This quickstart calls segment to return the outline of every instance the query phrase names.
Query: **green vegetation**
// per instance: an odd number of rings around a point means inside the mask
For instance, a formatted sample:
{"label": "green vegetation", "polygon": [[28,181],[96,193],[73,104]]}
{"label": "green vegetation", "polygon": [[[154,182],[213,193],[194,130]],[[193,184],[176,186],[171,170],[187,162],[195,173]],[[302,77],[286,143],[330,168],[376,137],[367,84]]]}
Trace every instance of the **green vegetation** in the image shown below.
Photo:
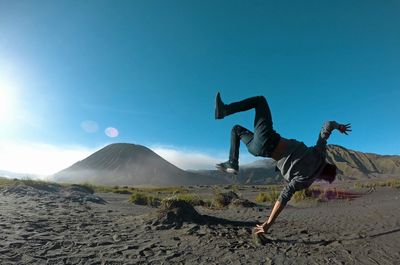
{"label": "green vegetation", "polygon": [[225,185],[224,189],[229,190],[231,190],[237,193],[239,190],[240,189],[238,184],[231,184],[226,186]]}
{"label": "green vegetation", "polygon": [[88,183],[84,183],[80,185],[93,189],[95,192],[100,193],[110,193],[129,194],[138,193],[136,192],[145,193],[155,193],[159,195],[166,194],[164,195],[175,194],[185,194],[189,192],[189,190],[185,188],[179,187],[139,187],[117,186],[95,185]]}
{"label": "green vegetation", "polygon": [[132,194],[129,200],[131,202],[135,204],[141,205],[145,205],[153,207],[156,207],[160,205],[160,201],[162,201],[157,197],[152,196],[152,195],[140,193],[136,193]]}
{"label": "green vegetation", "polygon": [[354,187],[357,188],[370,188],[383,187],[400,188],[400,179],[388,179],[390,180],[374,181],[360,183],[360,182],[354,184]]}
{"label": "green vegetation", "polygon": [[269,191],[278,191],[283,190],[281,189],[285,186],[281,184],[270,184],[268,185],[263,185],[253,186],[254,188],[258,190]]}
{"label": "green vegetation", "polygon": [[59,184],[46,181],[38,180],[33,180],[28,178],[20,179],[9,179],[1,177],[0,178],[0,188],[1,186],[20,185],[26,185],[37,189],[49,191],[52,191],[60,187],[62,186]]}
{"label": "green vegetation", "polygon": [[211,199],[204,199],[206,200],[201,200],[203,201],[203,205],[200,205],[207,208],[212,209],[213,205],[213,200]]}
{"label": "green vegetation", "polygon": [[15,183],[15,180],[9,179],[4,177],[0,177],[0,187],[7,186],[11,185]]}
{"label": "green vegetation", "polygon": [[237,194],[235,192],[231,191],[226,192],[222,192],[216,189],[214,191],[214,195],[213,206],[217,207],[218,208],[223,208],[229,205],[232,201],[233,200],[239,198]]}
{"label": "green vegetation", "polygon": [[267,201],[267,194],[263,192],[260,193],[256,196],[255,201],[258,203],[263,203]]}
{"label": "green vegetation", "polygon": [[295,194],[293,195],[293,199],[296,203],[297,202],[311,198],[312,198],[312,193],[311,189],[307,188],[308,189],[305,189],[295,192]]}
{"label": "green vegetation", "polygon": [[275,190],[272,190],[266,193],[264,192],[259,193],[256,197],[256,202],[260,203],[267,202],[267,201],[271,203],[275,203],[279,197],[280,194],[281,193]]}
{"label": "green vegetation", "polygon": [[119,190],[114,190],[113,193],[122,194],[132,194],[132,191],[131,191],[127,189],[117,189]]}
{"label": "green vegetation", "polygon": [[88,183],[83,183],[79,185],[88,189],[92,190],[97,193],[105,193],[112,192],[115,190],[112,187],[99,185],[95,185]]}
{"label": "green vegetation", "polygon": [[176,199],[181,200],[187,202],[193,206],[202,206],[206,204],[200,197],[199,195],[195,194],[179,194],[174,196],[176,197],[174,198],[178,198]]}
{"label": "green vegetation", "polygon": [[280,192],[276,191],[277,190],[273,190],[268,193],[267,194],[267,201],[272,202],[270,203],[275,203],[278,199],[280,195]]}
{"label": "green vegetation", "polygon": [[162,200],[161,201],[161,205],[168,206],[167,204],[172,202],[173,201],[183,201],[193,206],[207,206],[211,205],[208,203],[210,202],[204,201],[196,194],[177,194],[179,195],[175,195],[168,197],[167,197]]}
{"label": "green vegetation", "polygon": [[179,187],[158,187],[154,188],[132,188],[136,190],[136,191],[147,192],[151,192],[156,193],[154,192],[161,194],[165,193],[166,194],[184,194],[189,192],[189,190],[185,188]]}

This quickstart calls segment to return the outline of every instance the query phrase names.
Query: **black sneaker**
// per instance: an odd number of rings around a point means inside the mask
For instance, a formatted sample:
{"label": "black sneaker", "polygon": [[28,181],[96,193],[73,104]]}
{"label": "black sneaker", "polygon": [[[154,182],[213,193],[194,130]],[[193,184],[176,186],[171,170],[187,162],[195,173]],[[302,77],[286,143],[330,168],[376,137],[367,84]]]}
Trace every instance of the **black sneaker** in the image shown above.
{"label": "black sneaker", "polygon": [[216,168],[222,171],[233,174],[237,175],[239,170],[239,166],[236,164],[232,163],[229,161],[226,162],[218,164],[216,164]]}
{"label": "black sneaker", "polygon": [[222,119],[226,116],[225,105],[222,101],[221,98],[219,91],[216,96],[215,103],[215,119]]}

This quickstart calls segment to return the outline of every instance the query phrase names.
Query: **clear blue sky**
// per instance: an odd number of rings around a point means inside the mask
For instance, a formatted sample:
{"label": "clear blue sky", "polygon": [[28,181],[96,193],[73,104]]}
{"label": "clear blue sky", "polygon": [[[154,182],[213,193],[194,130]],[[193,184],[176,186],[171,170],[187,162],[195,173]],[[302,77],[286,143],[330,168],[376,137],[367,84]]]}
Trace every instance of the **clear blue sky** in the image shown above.
{"label": "clear blue sky", "polygon": [[[239,114],[220,121],[213,120],[214,96],[220,90],[223,98],[227,102],[255,95],[265,95],[270,105],[276,130],[286,137],[304,141],[308,145],[314,144],[322,123],[327,119],[354,125],[351,136],[333,135],[329,142],[342,145],[356,150],[386,154],[400,154],[400,71],[400,1],[390,1],[165,1],[22,1],[0,0],[0,79],[3,97],[13,97],[13,104],[7,107],[8,121],[3,121],[0,141],[27,141],[58,145],[75,145],[93,147],[112,142],[129,142],[147,145],[169,146],[212,154],[228,151],[230,130],[233,125],[240,124],[252,129],[253,112]],[[98,131],[90,133],[84,131],[80,125],[85,119],[98,123]],[[119,136],[111,139],[103,133],[108,126],[118,128]]]}

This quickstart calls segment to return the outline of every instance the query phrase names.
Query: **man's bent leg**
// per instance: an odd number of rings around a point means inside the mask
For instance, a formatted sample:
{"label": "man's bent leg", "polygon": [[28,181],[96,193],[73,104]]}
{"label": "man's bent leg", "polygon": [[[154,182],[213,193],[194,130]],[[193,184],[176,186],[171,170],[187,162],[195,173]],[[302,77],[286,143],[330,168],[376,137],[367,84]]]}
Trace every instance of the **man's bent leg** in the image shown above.
{"label": "man's bent leg", "polygon": [[[270,109],[265,97],[259,96],[248,98],[238,102],[234,102],[230,104],[224,104],[220,97],[218,92],[216,99],[217,113],[221,115],[217,118],[221,118],[235,113],[249,110],[255,108],[254,130],[254,134],[251,141],[246,144],[250,153],[257,156],[265,156],[270,157],[277,144],[279,143],[280,135],[273,130],[273,123]],[[238,145],[234,145],[232,140],[231,148]],[[235,154],[233,149],[230,154]]]}
{"label": "man's bent leg", "polygon": [[255,118],[254,125],[255,129],[263,120],[267,124],[272,128],[272,119],[270,109],[266,100],[264,96],[255,96],[257,97],[252,97],[244,100],[225,105],[225,110],[226,116],[231,115],[235,113],[249,110],[254,108],[256,113],[255,114]]}
{"label": "man's bent leg", "polygon": [[247,145],[248,145],[248,143],[252,141],[253,137],[253,133],[247,129],[239,125],[235,125],[232,129],[231,134],[231,144],[230,148],[229,161],[235,165],[238,165],[240,143],[240,139],[241,140]]}
{"label": "man's bent leg", "polygon": [[230,149],[229,160],[226,162],[215,165],[218,169],[229,173],[238,174],[239,168],[239,154],[240,140],[241,140],[247,145],[252,141],[253,137],[253,133],[242,126],[236,125],[232,128],[231,135],[231,144]]}

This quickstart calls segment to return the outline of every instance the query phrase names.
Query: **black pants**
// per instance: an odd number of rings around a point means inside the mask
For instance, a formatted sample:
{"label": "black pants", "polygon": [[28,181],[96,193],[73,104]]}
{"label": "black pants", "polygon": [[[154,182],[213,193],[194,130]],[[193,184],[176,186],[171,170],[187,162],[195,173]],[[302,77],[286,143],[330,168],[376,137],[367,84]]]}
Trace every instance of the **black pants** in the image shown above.
{"label": "black pants", "polygon": [[238,163],[239,155],[240,140],[245,143],[250,153],[256,156],[270,157],[277,144],[279,143],[280,135],[273,130],[273,124],[270,110],[266,99],[262,96],[256,96],[258,97],[253,97],[226,105],[226,115],[230,115],[235,113],[252,109],[255,108],[254,133],[239,125],[235,125],[232,129],[231,134],[231,142],[229,160],[233,163]]}

